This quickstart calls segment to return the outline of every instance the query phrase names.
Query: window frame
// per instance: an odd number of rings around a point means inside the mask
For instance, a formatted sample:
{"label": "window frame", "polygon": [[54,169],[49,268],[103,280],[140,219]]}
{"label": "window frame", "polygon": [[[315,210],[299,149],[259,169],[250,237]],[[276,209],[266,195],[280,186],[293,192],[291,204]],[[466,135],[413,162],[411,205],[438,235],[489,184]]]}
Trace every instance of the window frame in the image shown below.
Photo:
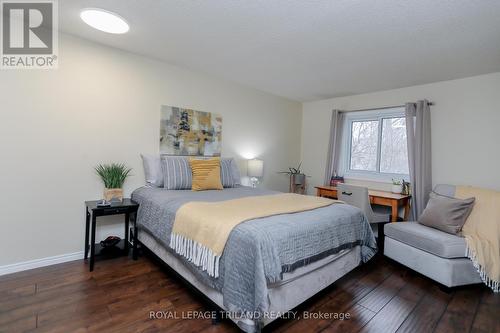
{"label": "window frame", "polygon": [[[344,141],[343,145],[344,149],[343,160],[344,178],[358,179],[383,182],[390,182],[394,179],[404,179],[405,181],[409,181],[409,174],[388,173],[380,171],[381,158],[383,121],[384,119],[399,118],[405,118],[405,111],[403,107],[399,107],[397,108],[393,108],[381,110],[372,110],[348,113],[345,118],[344,131]],[[378,121],[377,153],[376,160],[376,171],[360,170],[355,170],[351,169],[352,127],[354,122],[359,122],[362,121]]]}

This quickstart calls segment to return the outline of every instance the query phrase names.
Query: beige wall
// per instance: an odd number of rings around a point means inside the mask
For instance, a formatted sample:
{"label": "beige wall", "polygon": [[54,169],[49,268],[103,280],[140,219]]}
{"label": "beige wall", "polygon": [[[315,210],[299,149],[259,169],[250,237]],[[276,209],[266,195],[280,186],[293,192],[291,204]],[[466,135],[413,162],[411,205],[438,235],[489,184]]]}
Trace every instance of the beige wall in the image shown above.
{"label": "beige wall", "polygon": [[[500,166],[500,72],[486,75],[373,93],[303,103],[302,142],[302,156],[304,171],[311,175],[309,190],[314,186],[323,182],[328,144],[331,109],[352,110],[397,105],[426,98],[436,104],[431,107],[433,178],[434,183],[467,184],[500,190],[500,178],[498,174]],[[390,189],[389,184],[350,180],[359,184],[367,184],[372,188]]]}
{"label": "beige wall", "polygon": [[[76,252],[83,249],[84,227],[84,200],[101,198],[103,186],[92,170],[95,165],[102,162],[124,162],[133,168],[133,176],[126,182],[125,191],[127,195],[144,183],[140,152],[153,153],[158,151],[160,106],[164,104],[220,113],[223,117],[223,155],[237,158],[258,156],[265,161],[264,185],[272,189],[287,190],[287,179],[274,173],[297,163],[300,157],[301,104],[251,89],[114,49],[105,47],[76,38],[62,35],[60,41],[60,66],[58,70],[44,71],[0,71],[0,146],[1,160],[0,167],[1,201],[0,266],[40,258]],[[100,234],[122,233],[122,224],[100,227]]]}

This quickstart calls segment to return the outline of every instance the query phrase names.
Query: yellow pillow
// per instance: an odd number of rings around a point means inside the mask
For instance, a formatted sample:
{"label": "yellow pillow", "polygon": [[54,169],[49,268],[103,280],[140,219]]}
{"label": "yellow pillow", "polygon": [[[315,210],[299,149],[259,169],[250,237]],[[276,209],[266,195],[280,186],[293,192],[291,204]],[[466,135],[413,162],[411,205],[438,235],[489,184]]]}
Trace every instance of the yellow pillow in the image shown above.
{"label": "yellow pillow", "polygon": [[221,181],[220,174],[220,158],[212,158],[210,159],[192,159],[191,158],[189,162],[192,170],[192,191],[213,190],[222,190],[223,188]]}

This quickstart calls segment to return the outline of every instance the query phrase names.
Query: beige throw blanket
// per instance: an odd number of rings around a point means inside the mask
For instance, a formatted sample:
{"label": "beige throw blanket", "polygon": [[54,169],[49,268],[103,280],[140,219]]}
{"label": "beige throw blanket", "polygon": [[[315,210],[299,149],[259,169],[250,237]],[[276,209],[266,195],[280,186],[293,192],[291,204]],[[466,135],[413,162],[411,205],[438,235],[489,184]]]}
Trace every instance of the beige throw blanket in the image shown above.
{"label": "beige throw blanket", "polygon": [[463,228],[462,232],[466,240],[466,256],[471,259],[485,284],[496,292],[500,292],[500,192],[472,187],[461,186],[457,186],[456,193],[456,197],[462,199],[476,197],[474,207]]}
{"label": "beige throw blanket", "polygon": [[261,218],[281,214],[301,212],[327,206],[339,201],[317,197],[287,193],[281,194],[248,197],[218,202],[189,202],[180,207],[176,214],[171,237],[170,247],[207,272],[210,276],[219,277],[219,260],[232,229],[240,223],[253,219]]}

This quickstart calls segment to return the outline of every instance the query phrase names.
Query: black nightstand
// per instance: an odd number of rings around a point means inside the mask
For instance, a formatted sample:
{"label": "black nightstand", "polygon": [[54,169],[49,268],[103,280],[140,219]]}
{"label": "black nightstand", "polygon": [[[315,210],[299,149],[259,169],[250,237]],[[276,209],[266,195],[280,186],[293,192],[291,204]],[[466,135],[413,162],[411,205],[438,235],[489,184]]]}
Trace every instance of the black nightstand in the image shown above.
{"label": "black nightstand", "polygon": [[[93,271],[95,258],[96,254],[105,256],[106,257],[115,257],[118,255],[128,255],[129,249],[129,223],[131,214],[136,214],[140,205],[130,199],[125,199],[121,202],[112,203],[111,206],[103,207],[96,206],[102,200],[96,201],[85,201],[86,211],[86,223],[85,246],[84,250],[85,256],[87,260],[89,248],[90,250],[90,271]],[[123,240],[113,249],[104,249],[99,243],[95,244],[96,222],[96,217],[103,216],[118,215],[123,213],[125,216],[125,240]],[[136,252],[136,245],[134,241],[134,255]],[[137,232],[136,227],[134,222],[134,234]],[[89,231],[91,225],[90,241],[89,245]],[[116,249],[120,249],[117,252]]]}

